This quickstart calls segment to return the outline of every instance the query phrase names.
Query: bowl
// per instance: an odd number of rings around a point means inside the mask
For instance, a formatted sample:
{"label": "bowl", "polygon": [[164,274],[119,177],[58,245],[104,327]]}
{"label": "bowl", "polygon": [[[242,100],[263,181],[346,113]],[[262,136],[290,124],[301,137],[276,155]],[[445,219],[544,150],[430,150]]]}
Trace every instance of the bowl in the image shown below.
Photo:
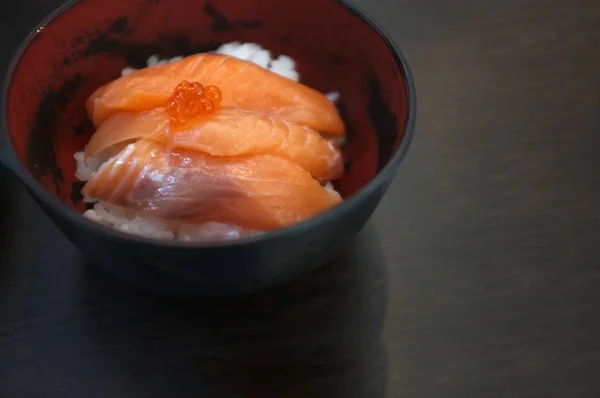
{"label": "bowl", "polygon": [[[46,214],[89,261],[124,279],[151,289],[177,294],[240,295],[282,284],[319,267],[349,245],[371,216],[391,183],[408,148],[415,121],[415,90],[406,60],[391,38],[369,17],[349,2],[330,0],[251,0],[80,0],[71,2],[49,15],[24,42],[16,55],[7,75],[3,100],[3,127],[0,144],[0,159],[21,181]],[[256,43],[276,54],[287,54],[296,60],[303,83],[322,92],[340,92],[339,110],[347,125],[347,141],[343,148],[346,174],[334,184],[345,200],[342,204],[318,216],[289,228],[242,240],[210,244],[156,241],[121,233],[95,223],[82,216],[86,206],[80,194],[81,184],[76,180],[73,154],[83,149],[93,132],[84,107],[85,101],[95,89],[120,75],[120,71],[127,66],[143,67],[151,54],[165,58],[214,50],[222,44],[235,41]]]}

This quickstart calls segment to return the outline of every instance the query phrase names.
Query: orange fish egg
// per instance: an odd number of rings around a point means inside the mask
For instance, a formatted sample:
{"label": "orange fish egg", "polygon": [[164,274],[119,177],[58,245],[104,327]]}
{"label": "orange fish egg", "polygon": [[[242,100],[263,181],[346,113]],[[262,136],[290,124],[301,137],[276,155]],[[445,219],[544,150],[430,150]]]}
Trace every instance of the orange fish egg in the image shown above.
{"label": "orange fish egg", "polygon": [[215,86],[209,86],[205,87],[197,82],[182,81],[176,88],[173,94],[167,102],[166,109],[171,121],[182,124],[193,120],[202,115],[208,115],[214,113],[220,106],[222,99],[222,95],[220,89]]}

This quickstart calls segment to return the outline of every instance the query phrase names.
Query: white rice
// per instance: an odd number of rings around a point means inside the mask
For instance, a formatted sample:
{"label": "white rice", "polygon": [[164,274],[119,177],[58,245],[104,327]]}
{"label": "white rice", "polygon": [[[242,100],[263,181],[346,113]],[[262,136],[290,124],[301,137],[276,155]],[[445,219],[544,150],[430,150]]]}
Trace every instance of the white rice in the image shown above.
{"label": "white rice", "polygon": [[260,234],[260,231],[248,231],[238,227],[216,222],[210,222],[200,225],[168,223],[148,216],[143,217],[125,209],[102,202],[95,204],[93,209],[87,210],[83,215],[90,220],[122,232],[153,239],[166,240],[179,240],[184,242],[213,241],[219,241],[234,240]]}
{"label": "white rice", "polygon": [[89,210],[84,213],[84,217],[122,232],[133,234],[144,237],[166,240],[175,240],[175,233],[170,229],[168,224],[159,220],[155,220],[149,217],[141,217],[121,208],[100,202],[95,204],[93,209]]}
{"label": "white rice", "polygon": [[332,92],[327,94],[326,93],[327,98],[332,102],[336,104],[340,97],[340,94],[337,92]]}
{"label": "white rice", "polygon": [[[83,202],[93,204],[93,208],[83,214],[86,218],[122,232],[159,240],[178,240],[186,242],[202,241],[231,240],[261,234],[261,231],[250,231],[231,225],[215,222],[210,222],[200,225],[170,223],[147,216],[141,216],[131,211],[85,196]],[[277,74],[294,81],[300,81],[300,75],[296,68],[296,62],[288,56],[282,55],[274,59],[269,51],[254,43],[245,43],[233,42],[217,48],[216,53],[231,56],[254,63]],[[73,154],[77,167],[75,177],[82,182],[88,181],[95,172],[112,156],[117,154],[123,148],[118,148],[115,152],[105,154],[101,157],[91,157],[85,160],[83,151]],[[151,55],[147,61],[147,67],[152,67],[180,61],[185,57],[179,56],[168,59],[162,59],[157,55]],[[336,92],[325,94],[335,104],[340,98],[340,94]],[[121,75],[125,76],[136,71],[135,68],[128,67],[122,70]],[[323,186],[330,192],[337,193],[330,181]]]}
{"label": "white rice", "polygon": [[92,173],[98,170],[103,162],[101,160],[94,157],[90,157],[87,161],[84,158],[84,152],[78,152],[74,154],[74,158],[77,164],[77,168],[75,176],[79,181],[86,181],[90,178]]}
{"label": "white rice", "polygon": [[256,231],[248,231],[238,227],[216,222],[209,222],[201,225],[183,224],[178,231],[178,239],[185,242],[206,241],[218,241],[233,240],[258,235],[262,232]]}

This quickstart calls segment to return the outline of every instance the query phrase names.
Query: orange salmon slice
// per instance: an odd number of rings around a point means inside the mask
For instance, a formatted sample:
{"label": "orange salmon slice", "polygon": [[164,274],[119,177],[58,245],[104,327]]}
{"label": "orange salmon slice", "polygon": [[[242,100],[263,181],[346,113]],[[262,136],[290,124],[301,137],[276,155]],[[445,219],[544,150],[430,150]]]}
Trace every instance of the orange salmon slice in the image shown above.
{"label": "orange salmon slice", "polygon": [[306,171],[291,161],[275,155],[261,155],[237,157],[216,157],[196,151],[171,151],[158,142],[142,139],[124,148],[119,154],[103,164],[82,189],[84,195],[141,213],[171,221],[183,221],[195,224],[210,222],[219,222],[253,230],[267,231],[287,227],[315,216],[342,202],[340,195],[323,187]]}
{"label": "orange salmon slice", "polygon": [[323,94],[311,88],[281,76],[250,62],[223,55],[207,53],[191,56],[174,63],[142,69],[115,80],[97,90],[91,95],[86,104],[88,115],[97,128],[113,114],[124,111],[142,111],[164,106],[178,85],[184,80],[198,82],[204,85],[215,85],[220,89],[223,95],[222,107],[243,109],[275,115],[295,123],[309,126],[315,130],[335,136],[344,136],[345,132],[344,124],[334,104]]}
{"label": "orange salmon slice", "polygon": [[127,143],[143,138],[160,142],[169,148],[200,151],[210,155],[227,157],[245,155],[273,154],[287,159],[297,164],[319,180],[332,180],[340,177],[343,172],[343,162],[340,150],[333,142],[324,138],[317,132],[309,127],[296,124],[276,116],[237,109],[218,109],[215,114],[204,116],[183,126],[171,126],[168,112],[162,108],[140,112],[124,112],[115,114],[105,121],[92,137],[85,151],[86,157],[99,155],[104,151],[119,144]]}

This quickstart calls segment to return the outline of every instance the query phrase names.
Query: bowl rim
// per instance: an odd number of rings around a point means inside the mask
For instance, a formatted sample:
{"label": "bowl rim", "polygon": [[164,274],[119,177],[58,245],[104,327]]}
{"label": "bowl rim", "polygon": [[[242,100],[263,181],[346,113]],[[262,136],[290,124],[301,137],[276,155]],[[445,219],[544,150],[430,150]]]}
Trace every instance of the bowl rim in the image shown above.
{"label": "bowl rim", "polygon": [[25,52],[40,33],[42,29],[78,3],[86,0],[70,0],[46,16],[29,34],[21,43],[13,56],[4,78],[4,87],[2,95],[2,122],[0,134],[7,140],[7,150],[1,154],[10,158],[6,160],[6,165],[20,180],[35,198],[40,200],[52,210],[63,215],[69,222],[90,233],[103,235],[109,239],[133,244],[174,249],[220,249],[248,246],[267,241],[294,235],[304,230],[309,230],[319,224],[328,222],[341,216],[373,193],[389,179],[393,179],[397,168],[405,156],[411,143],[416,122],[416,92],[412,75],[408,62],[389,32],[363,9],[347,0],[335,0],[342,6],[373,29],[386,44],[400,67],[405,86],[407,103],[407,115],[401,144],[386,165],[362,188],[334,207],[309,219],[288,227],[253,236],[234,240],[211,242],[187,242],[176,240],[161,240],[143,237],[119,231],[88,219],[47,192],[25,168],[16,156],[9,133],[7,118],[7,101],[13,76],[20,63]]}

